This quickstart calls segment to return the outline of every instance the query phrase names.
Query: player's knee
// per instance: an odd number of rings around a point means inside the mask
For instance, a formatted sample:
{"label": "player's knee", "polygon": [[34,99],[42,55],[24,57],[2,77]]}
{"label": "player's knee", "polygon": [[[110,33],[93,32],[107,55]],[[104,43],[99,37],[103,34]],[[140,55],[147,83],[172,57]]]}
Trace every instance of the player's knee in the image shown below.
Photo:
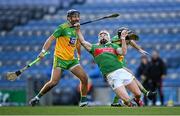
{"label": "player's knee", "polygon": [[87,76],[83,76],[83,78],[81,78],[81,82],[82,84],[87,85],[88,83],[88,77]]}

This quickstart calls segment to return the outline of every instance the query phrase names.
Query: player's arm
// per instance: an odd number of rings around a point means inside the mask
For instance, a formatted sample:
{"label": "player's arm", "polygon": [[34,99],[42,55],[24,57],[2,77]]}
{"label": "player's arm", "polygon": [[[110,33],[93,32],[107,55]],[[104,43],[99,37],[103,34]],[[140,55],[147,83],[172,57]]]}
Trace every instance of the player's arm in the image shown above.
{"label": "player's arm", "polygon": [[149,54],[139,46],[134,40],[130,40],[129,43],[132,47],[139,51],[140,53],[144,55]]}
{"label": "player's arm", "polygon": [[48,51],[48,49],[49,49],[51,45],[53,40],[55,40],[55,38],[52,34],[45,42],[42,49],[46,51]]}
{"label": "player's arm", "polygon": [[134,40],[130,40],[129,43],[130,45],[139,51],[141,48]]}
{"label": "player's arm", "polygon": [[123,30],[121,33],[121,36],[119,37],[122,44],[122,47],[117,49],[116,52],[119,54],[124,56],[127,52],[127,50],[126,39],[125,41],[127,34],[128,36],[128,31],[127,30]]}
{"label": "player's arm", "polygon": [[43,58],[45,52],[48,51],[51,45],[53,40],[54,40],[60,36],[61,36],[62,30],[63,30],[61,26],[59,26],[54,32],[45,42],[43,46],[42,50],[39,55],[40,58]]}
{"label": "player's arm", "polygon": [[78,37],[79,40],[81,44],[86,50],[90,51],[92,47],[92,44],[86,41],[83,36],[80,29],[80,25],[81,24],[77,23],[74,25],[76,26],[76,30]]}
{"label": "player's arm", "polygon": [[44,53],[49,50],[49,49],[51,45],[53,40],[55,40],[55,38],[52,34],[45,42],[43,46],[42,50],[39,55],[40,58],[43,58],[44,57]]}
{"label": "player's arm", "polygon": [[77,55],[79,61],[80,60],[81,54],[81,44],[79,40],[78,38],[76,46],[77,51]]}

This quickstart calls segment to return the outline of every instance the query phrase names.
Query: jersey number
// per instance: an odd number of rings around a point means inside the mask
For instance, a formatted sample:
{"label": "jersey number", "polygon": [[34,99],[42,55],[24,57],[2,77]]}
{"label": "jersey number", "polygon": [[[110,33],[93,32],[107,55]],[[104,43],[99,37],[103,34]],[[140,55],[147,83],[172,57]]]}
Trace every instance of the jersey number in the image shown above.
{"label": "jersey number", "polygon": [[76,38],[70,38],[70,39],[69,43],[73,45],[75,44],[76,40]]}

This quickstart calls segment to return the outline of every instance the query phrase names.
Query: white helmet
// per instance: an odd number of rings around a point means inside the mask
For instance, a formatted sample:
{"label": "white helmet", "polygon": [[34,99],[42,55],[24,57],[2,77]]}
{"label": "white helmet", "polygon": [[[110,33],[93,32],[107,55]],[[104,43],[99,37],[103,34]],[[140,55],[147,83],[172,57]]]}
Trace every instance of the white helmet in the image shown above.
{"label": "white helmet", "polygon": [[98,35],[98,40],[100,43],[101,39],[103,39],[101,36],[100,35],[104,33],[105,34],[107,34],[107,36],[108,37],[104,38],[105,39],[109,42],[110,42],[110,35],[108,31],[106,30],[101,30]]}

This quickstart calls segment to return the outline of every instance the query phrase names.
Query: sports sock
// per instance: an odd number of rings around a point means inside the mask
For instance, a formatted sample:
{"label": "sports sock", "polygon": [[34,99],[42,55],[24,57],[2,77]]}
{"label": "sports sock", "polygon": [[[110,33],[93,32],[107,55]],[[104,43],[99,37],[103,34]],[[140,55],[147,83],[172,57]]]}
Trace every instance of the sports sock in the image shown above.
{"label": "sports sock", "polygon": [[85,96],[81,96],[81,100],[79,101],[84,102],[88,101],[87,100],[87,97]]}
{"label": "sports sock", "polygon": [[115,95],[113,102],[114,103],[118,103],[119,102],[119,98],[116,96]]}
{"label": "sports sock", "polygon": [[146,95],[148,91],[143,87],[142,89],[141,87],[141,93],[142,91],[144,95]]}
{"label": "sports sock", "polygon": [[36,97],[39,99],[43,96],[41,93],[38,93]]}

